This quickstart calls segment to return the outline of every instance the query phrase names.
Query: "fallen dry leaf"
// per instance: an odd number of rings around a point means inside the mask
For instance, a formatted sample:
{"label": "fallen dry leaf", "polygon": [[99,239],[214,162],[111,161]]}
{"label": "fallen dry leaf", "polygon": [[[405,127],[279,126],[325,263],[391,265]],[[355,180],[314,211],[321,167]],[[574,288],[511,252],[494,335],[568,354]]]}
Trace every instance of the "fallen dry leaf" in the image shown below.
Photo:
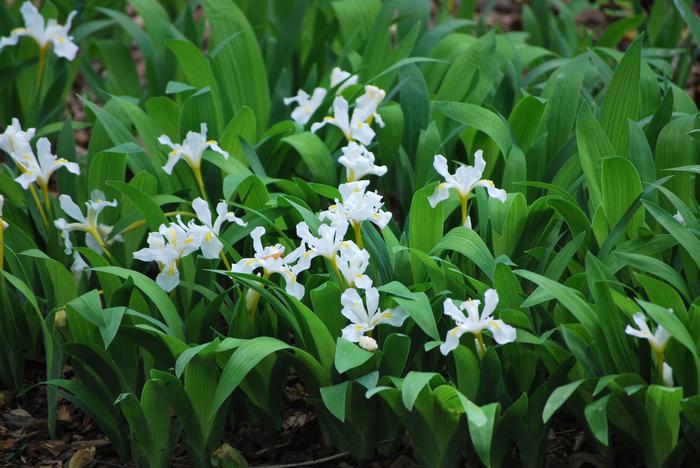
{"label": "fallen dry leaf", "polygon": [[96,439],[94,440],[84,440],[76,441],[71,444],[71,448],[76,450],[81,449],[93,447],[98,447],[107,446],[112,443],[107,439]]}
{"label": "fallen dry leaf", "polygon": [[16,439],[11,438],[7,438],[9,439],[0,440],[0,450],[9,450],[14,446],[15,440]]}
{"label": "fallen dry leaf", "polygon": [[46,450],[56,457],[66,450],[68,444],[63,440],[48,440],[41,443],[39,447]]}
{"label": "fallen dry leaf", "polygon": [[60,405],[57,409],[57,419],[60,421],[67,422],[71,422],[72,420],[70,409],[67,405]]}
{"label": "fallen dry leaf", "polygon": [[86,467],[89,463],[93,461],[96,452],[96,448],[92,445],[91,447],[78,450],[71,458],[68,464],[68,468],[82,468]]}

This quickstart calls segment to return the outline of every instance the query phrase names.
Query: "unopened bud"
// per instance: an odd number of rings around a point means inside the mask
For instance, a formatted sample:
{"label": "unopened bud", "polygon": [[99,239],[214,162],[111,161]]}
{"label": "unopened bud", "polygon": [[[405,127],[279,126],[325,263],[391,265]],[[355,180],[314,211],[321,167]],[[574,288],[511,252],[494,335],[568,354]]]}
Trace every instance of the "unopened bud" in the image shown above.
{"label": "unopened bud", "polygon": [[376,340],[371,337],[365,336],[364,335],[359,338],[359,343],[358,341],[359,346],[368,351],[375,351],[378,349],[378,345],[376,341]]}
{"label": "unopened bud", "polygon": [[56,329],[60,329],[64,328],[67,324],[67,316],[65,310],[66,309],[62,309],[58,311],[57,311],[54,318],[54,326]]}

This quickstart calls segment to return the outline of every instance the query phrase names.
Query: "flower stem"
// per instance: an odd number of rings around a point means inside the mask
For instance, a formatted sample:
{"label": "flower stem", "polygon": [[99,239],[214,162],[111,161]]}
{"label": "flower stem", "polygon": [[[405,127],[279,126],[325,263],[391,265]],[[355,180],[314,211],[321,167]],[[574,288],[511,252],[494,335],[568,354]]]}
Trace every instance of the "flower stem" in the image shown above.
{"label": "flower stem", "polygon": [[[4,262],[4,226],[2,218],[0,216],[0,270],[4,269],[3,268]],[[0,279],[4,276],[0,275]]]}
{"label": "flower stem", "polygon": [[[123,229],[118,235],[122,235],[127,234],[139,228],[144,226],[146,224],[146,220],[144,219],[135,222]],[[177,216],[177,215],[190,217],[194,217],[196,214],[184,211],[173,211],[171,212],[165,212],[163,216],[170,217]]]}
{"label": "flower stem", "polygon": [[361,230],[361,222],[352,222],[353,226],[355,238],[355,242],[360,249],[364,248],[363,241]]}
{"label": "flower stem", "polygon": [[205,189],[200,166],[193,166],[192,168],[194,176],[200,191],[203,199],[208,201],[208,198]]}
{"label": "flower stem", "polygon": [[341,289],[345,290],[346,288],[345,282],[343,276],[340,271],[337,264],[337,261],[334,255],[331,261],[330,262],[332,266],[332,268],[338,280]]}
{"label": "flower stem", "polygon": [[117,263],[113,256],[112,255],[109,251],[106,244],[96,229],[93,229],[90,233],[95,239],[105,254],[112,263],[115,264]]}
{"label": "flower stem", "polygon": [[[261,295],[258,291],[253,289],[249,289],[246,295],[246,299],[248,311],[252,315],[254,314],[257,308]],[[262,277],[264,279],[268,279],[270,275],[269,271],[264,270]],[[266,286],[262,283],[261,286],[263,288]]]}
{"label": "flower stem", "polygon": [[37,193],[35,186],[32,184],[29,189],[31,194],[33,198],[45,227],[48,231],[49,227],[49,223]]}
{"label": "flower stem", "polygon": [[41,47],[39,51],[39,57],[36,77],[35,80],[35,93],[38,104],[40,89],[46,62],[46,58],[48,47]]}
{"label": "flower stem", "polygon": [[475,334],[476,338],[477,341],[479,346],[478,347],[477,352],[480,359],[482,358],[486,351],[486,346],[483,339],[482,335],[480,332]]}
{"label": "flower stem", "polygon": [[461,226],[462,226],[466,225],[467,219],[467,211],[468,197],[462,196],[461,198],[460,196],[461,214]]}
{"label": "flower stem", "polygon": [[231,265],[227,258],[223,250],[220,253],[220,257],[222,260],[228,272],[229,271],[231,270]]}
{"label": "flower stem", "polygon": [[657,370],[659,381],[659,382],[663,384],[664,380],[663,371],[663,367],[665,358],[664,353],[663,351],[657,351],[659,350],[655,351],[657,364]]}
{"label": "flower stem", "polygon": [[40,184],[41,191],[43,196],[44,204],[46,207],[46,212],[49,218],[53,219],[52,207],[50,201],[49,195],[48,188],[46,184]]}

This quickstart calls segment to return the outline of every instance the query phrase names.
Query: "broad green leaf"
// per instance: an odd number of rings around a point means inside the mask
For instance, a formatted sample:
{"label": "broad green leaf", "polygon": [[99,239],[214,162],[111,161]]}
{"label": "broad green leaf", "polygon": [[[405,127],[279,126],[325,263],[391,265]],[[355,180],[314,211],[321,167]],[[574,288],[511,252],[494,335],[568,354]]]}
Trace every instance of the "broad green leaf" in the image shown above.
{"label": "broad green leaf", "polygon": [[258,363],[271,354],[291,347],[287,344],[274,338],[264,337],[254,338],[241,345],[231,356],[224,367],[211,402],[208,420],[210,424],[215,421],[221,407],[250,371],[258,365]]}
{"label": "broad green leaf", "polygon": [[432,255],[438,255],[446,251],[453,251],[462,254],[468,259],[472,261],[485,273],[487,277],[491,278],[495,270],[496,262],[493,256],[483,241],[474,230],[463,227],[457,227],[446,234],[436,245],[431,252]]}
{"label": "broad green leaf", "polygon": [[204,0],[203,5],[211,30],[211,40],[213,68],[214,75],[219,77],[219,88],[226,99],[228,112],[224,114],[224,122],[242,108],[245,104],[253,110],[258,126],[258,134],[262,134],[267,125],[270,109],[270,102],[267,75],[262,54],[254,33],[246,17],[235,3],[225,0]]}
{"label": "broad green leaf", "polygon": [[112,266],[106,267],[93,267],[93,271],[111,274],[125,279],[131,277],[133,278],[134,285],[144,293],[154,304],[166,323],[172,336],[180,340],[184,340],[184,335],[182,319],[179,316],[177,310],[168,296],[155,282],[146,276],[138,272],[120,267]]}
{"label": "broad green leaf", "polygon": [[[611,228],[616,225],[642,192],[642,186],[639,175],[628,159],[617,157],[604,159],[602,164],[601,183],[603,207],[608,224]],[[644,219],[643,210],[638,210],[627,225],[627,232],[629,237],[636,237],[636,230],[643,225]]]}
{"label": "broad green leaf", "polygon": [[512,144],[511,131],[507,122],[499,115],[489,110],[477,105],[459,102],[449,101],[434,101],[433,104],[436,110],[460,124],[469,126],[481,131],[493,139],[503,155],[509,155]]}
{"label": "broad green leaf", "polygon": [[392,282],[378,287],[379,290],[393,295],[393,299],[399,304],[425,333],[434,339],[438,340],[439,338],[437,327],[430,303],[425,293],[414,293],[407,289],[403,284],[393,280]]}
{"label": "broad green leaf", "polygon": [[282,141],[292,146],[300,156],[308,169],[316,181],[322,183],[329,185],[335,185],[336,181],[336,171],[334,163],[329,150],[315,134],[308,132],[304,132],[283,138]]}
{"label": "broad green leaf", "polygon": [[640,83],[641,51],[643,36],[640,36],[629,46],[618,66],[608,87],[600,110],[600,123],[610,139],[617,155],[627,157],[629,145],[628,120],[636,121],[638,117],[640,94],[639,81]]}
{"label": "broad green leaf", "polygon": [[350,382],[346,381],[339,384],[328,387],[324,387],[320,388],[320,394],[323,402],[328,410],[341,421],[344,422],[346,415],[346,403],[347,389]]}
{"label": "broad green leaf", "polygon": [[671,234],[687,252],[700,269],[700,240],[669,214],[663,210],[657,205],[647,200],[641,200],[647,210],[665,230]]}
{"label": "broad green leaf", "polygon": [[[591,206],[595,209],[602,201],[601,174],[603,160],[608,157],[615,156],[616,152],[602,128],[598,123],[587,105],[583,105],[576,121],[576,134],[579,156],[589,192],[591,201]],[[625,125],[624,133],[627,134],[627,129]]]}
{"label": "broad green leaf", "polygon": [[420,392],[435,378],[439,378],[439,374],[432,372],[424,372],[410,371],[404,379],[401,390],[402,400],[404,405],[407,410],[412,410]]}
{"label": "broad green leaf", "polygon": [[608,446],[608,421],[607,406],[611,395],[608,395],[587,405],[584,410],[584,413],[589,426],[595,438],[603,445]]}
{"label": "broad green leaf", "polygon": [[652,466],[661,467],[677,444],[680,427],[680,408],[683,392],[683,388],[669,388],[656,385],[650,385],[647,390],[644,407],[649,422],[649,426],[653,431],[652,445],[654,456],[653,460],[645,460]]}
{"label": "broad green leaf", "polygon": [[554,390],[548,398],[543,410],[542,417],[543,422],[547,423],[553,414],[562,406],[566,403],[566,402],[585,381],[586,380],[578,380],[559,387]]}

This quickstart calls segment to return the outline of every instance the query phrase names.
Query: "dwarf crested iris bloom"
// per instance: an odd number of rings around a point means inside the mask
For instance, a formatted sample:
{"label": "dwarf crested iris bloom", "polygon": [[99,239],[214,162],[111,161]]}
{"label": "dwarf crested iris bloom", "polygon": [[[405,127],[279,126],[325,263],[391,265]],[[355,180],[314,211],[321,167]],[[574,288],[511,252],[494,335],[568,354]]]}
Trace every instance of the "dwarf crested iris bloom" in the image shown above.
{"label": "dwarf crested iris bloom", "polygon": [[502,344],[513,342],[516,337],[516,329],[498,319],[494,319],[492,315],[499,301],[498,293],[494,289],[490,289],[485,292],[484,299],[484,306],[480,314],[478,309],[482,301],[470,299],[456,306],[451,298],[444,301],[444,314],[452,318],[457,325],[448,331],[445,342],[440,345],[441,354],[446,355],[458,346],[460,337],[467,332],[475,335],[478,344],[477,349],[481,356],[486,349],[483,343],[482,332],[488,329],[492,334],[494,339],[497,343]]}
{"label": "dwarf crested iris bloom", "polygon": [[181,144],[173,143],[171,139],[166,135],[162,135],[158,138],[158,142],[171,148],[167,162],[163,168],[167,174],[171,174],[174,167],[180,159],[184,159],[190,167],[198,173],[201,166],[201,162],[203,153],[206,149],[210,149],[220,154],[226,159],[230,156],[227,152],[220,148],[216,140],[207,140],[207,127],[206,123],[202,123],[200,127],[200,132],[188,131],[184,140]]}
{"label": "dwarf crested iris bloom", "polygon": [[49,19],[47,23],[35,6],[30,1],[26,1],[19,10],[25,21],[25,27],[16,28],[11,32],[10,36],[0,38],[0,51],[7,46],[13,46],[17,44],[20,37],[27,36],[33,38],[43,52],[53,45],[53,50],[56,55],[71,61],[74,59],[78,51],[78,46],[73,42],[73,38],[69,34],[73,18],[76,14],[75,10],[69,14],[65,25],[59,25],[55,19]]}
{"label": "dwarf crested iris bloom", "polygon": [[60,205],[63,211],[76,222],[69,222],[64,218],[55,219],[54,223],[55,227],[62,232],[65,245],[65,250],[66,254],[71,254],[73,245],[70,239],[70,233],[74,231],[80,231],[85,232],[85,245],[101,254],[108,244],[109,245],[116,241],[120,241],[124,240],[120,236],[116,236],[108,241],[105,240],[112,230],[112,226],[103,225],[98,222],[98,218],[100,214],[106,207],[117,207],[117,201],[106,201],[104,193],[98,190],[94,190],[91,195],[91,199],[85,203],[87,210],[85,216],[69,195],[63,194],[59,196]]}
{"label": "dwarf crested iris bloom", "polygon": [[261,239],[265,233],[265,229],[261,226],[254,228],[250,235],[253,241],[254,253],[254,257],[241,259],[238,263],[234,264],[231,271],[235,273],[240,273],[253,274],[256,270],[263,269],[263,278],[267,278],[272,274],[276,273],[281,275],[285,281],[286,285],[285,292],[298,299],[303,298],[305,291],[304,286],[297,281],[297,275],[308,267],[301,263],[292,266],[293,263],[299,260],[304,251],[303,246],[296,249],[287,255],[284,255],[285,247],[280,244],[263,247]]}
{"label": "dwarf crested iris bloom", "polygon": [[198,232],[197,236],[201,239],[200,246],[202,254],[205,258],[213,259],[218,258],[223,248],[223,244],[218,238],[222,226],[224,222],[233,222],[240,226],[246,227],[247,223],[235,216],[232,212],[228,212],[228,204],[224,201],[219,202],[216,207],[217,218],[212,222],[212,214],[208,203],[203,199],[198,197],[192,202],[192,206],[198,218],[202,225],[198,225],[194,220],[190,221],[187,226],[188,231]]}
{"label": "dwarf crested iris bloom", "polygon": [[353,141],[341,149],[342,155],[337,161],[346,168],[347,182],[352,182],[361,179],[367,175],[383,176],[387,171],[387,166],[375,166],[375,158],[374,154],[362,145]]}
{"label": "dwarf crested iris bloom", "polygon": [[322,103],[326,95],[327,91],[323,88],[317,86],[314,90],[311,96],[303,90],[298,90],[297,95],[292,97],[288,97],[283,100],[285,105],[289,105],[295,102],[299,105],[291,112],[291,118],[300,125],[304,126],[309,120]]}

